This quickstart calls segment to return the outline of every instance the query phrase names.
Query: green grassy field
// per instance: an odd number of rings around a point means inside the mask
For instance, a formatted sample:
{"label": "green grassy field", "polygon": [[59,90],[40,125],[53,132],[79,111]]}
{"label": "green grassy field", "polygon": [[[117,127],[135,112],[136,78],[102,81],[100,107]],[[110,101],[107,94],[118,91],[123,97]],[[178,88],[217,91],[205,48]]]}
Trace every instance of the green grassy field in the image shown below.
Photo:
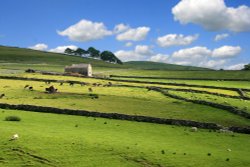
{"label": "green grassy field", "polygon": [[222,97],[220,97],[212,95],[207,95],[195,93],[183,92],[178,92],[170,91],[170,92],[175,94],[179,96],[182,96],[188,98],[208,101],[213,102],[215,102],[219,104],[223,104],[233,106],[238,108],[242,110],[244,110],[250,113],[250,100],[237,99],[233,99]]}
{"label": "green grassy field", "polygon": [[[97,83],[95,82],[106,84],[108,83],[108,80],[95,79],[91,78],[83,78],[68,76],[61,76],[45,75],[34,73],[27,73],[19,72],[15,73],[15,72],[6,74],[6,70],[5,73],[1,73],[0,76],[16,76],[24,78],[29,78],[48,79],[67,81],[76,81],[92,83]],[[228,90],[222,89],[204,88],[200,87],[196,87],[178,86],[170,85],[152,84],[140,83],[126,82],[122,82],[122,80],[118,80],[116,81],[112,81],[113,83],[118,84],[123,84],[135,86],[155,86],[165,88],[171,88],[175,89],[176,88],[198,90],[211,92],[215,93],[219,93],[227,95],[237,96],[239,95],[237,91]],[[228,87],[238,88],[240,87],[244,88],[248,88],[248,86],[245,81],[235,81],[237,82],[232,81],[228,81],[225,83],[228,83]],[[213,84],[206,84],[206,82],[202,82],[205,84],[202,84],[200,80],[199,81],[191,83],[190,84],[199,85],[215,86]],[[224,87],[224,85],[223,84],[219,84],[215,85],[216,86],[220,86]],[[178,80],[180,84],[181,83],[189,84],[189,83],[182,82]],[[170,82],[168,83],[175,83],[174,81]],[[235,87],[233,83],[237,83]],[[148,81],[146,80],[141,80],[144,81]],[[208,82],[212,82],[214,81],[210,81]]]}
{"label": "green grassy field", "polygon": [[[16,104],[26,104],[42,106],[47,106],[60,108],[77,109],[110,113],[118,113],[134,115],[152,116],[154,117],[193,120],[203,122],[211,122],[220,124],[226,126],[234,125],[235,126],[250,126],[250,122],[248,120],[222,110],[206,106],[185,102],[167,97],[157,92],[147,91],[147,89],[139,88],[115,87],[99,87],[75,85],[72,87],[67,84],[60,86],[59,83],[51,83],[57,88],[59,92],[55,94],[50,94],[44,93],[45,88],[50,86],[43,82],[31,81],[0,80],[0,92],[5,93],[5,97],[1,99],[1,103]],[[99,99],[91,99],[88,91],[88,87],[92,87],[94,93],[98,95]],[[26,85],[31,85],[35,91],[30,91],[23,88]]]}
{"label": "green grassy field", "polygon": [[250,72],[248,71],[211,71],[213,70],[207,71],[180,71],[156,70],[150,70],[144,71],[146,70],[141,70],[131,69],[133,70],[121,71],[112,71],[108,72],[107,70],[106,74],[112,75],[131,76],[136,76],[143,77],[141,76],[150,77],[156,77],[175,78],[190,78],[188,79],[197,78],[204,78],[220,80],[225,79],[250,79]]}
{"label": "green grassy field", "polygon": [[[234,126],[249,128],[250,124],[249,119],[231,113],[225,110],[175,99],[165,96],[161,92],[149,91],[144,87],[152,86],[162,88],[168,88],[170,93],[187,98],[205,100],[215,103],[229,105],[250,112],[250,101],[242,99],[237,91],[223,89],[223,87],[234,88],[245,88],[250,89],[250,81],[206,81],[201,78],[208,78],[219,80],[226,79],[250,79],[250,72],[242,71],[218,71],[201,68],[149,62],[129,62],[122,65],[111,64],[96,60],[26,49],[0,46],[0,76],[7,76],[25,78],[29,80],[0,79],[0,94],[6,94],[0,99],[0,103],[15,104],[26,104],[38,106],[78,110],[76,109],[105,113],[117,113],[129,115],[157,117],[155,118],[178,119],[220,124],[227,127]],[[30,111],[24,111],[4,109],[0,109],[0,166],[7,167],[32,166],[72,166],[137,167],[190,167],[194,166],[211,167],[245,167],[250,165],[249,134],[229,133],[220,133],[213,130],[206,130],[198,128],[198,132],[191,132],[191,127],[167,125],[89,117],[42,113],[37,113]],[[24,73],[27,68],[48,71],[63,72],[65,66],[74,63],[91,63],[96,76],[122,75],[127,76],[141,76],[175,78],[200,78],[202,80],[146,79],[116,77],[117,81],[91,78],[82,78],[70,76],[59,76]],[[73,81],[86,82],[86,87],[78,84],[71,86],[67,83],[61,85],[57,82],[53,82],[49,85],[42,81],[31,81],[32,78],[48,80]],[[134,80],[150,82],[190,84],[199,86],[187,86],[141,83],[135,83]],[[45,88],[53,85],[58,89],[57,93],[51,94],[45,93]],[[17,116],[21,118],[20,122],[5,121],[6,116]],[[8,141],[15,132],[21,137],[17,140]],[[224,95],[235,96],[240,99],[208,94],[217,93]],[[207,91],[202,93],[185,92],[183,90],[190,90]],[[218,89],[210,88],[203,88],[204,85],[222,87]],[[25,85],[32,86],[34,90],[23,89]],[[98,94],[98,99],[92,99],[90,94]],[[113,82],[111,87],[102,87],[109,82]],[[101,83],[99,87],[92,86],[95,83]],[[250,92],[246,91],[245,95],[250,97]],[[126,83],[120,79],[132,81]],[[89,88],[93,88],[93,92],[89,92]],[[182,89],[177,91],[172,89]]]}
{"label": "green grassy field", "polygon": [[[189,128],[181,127],[124,121],[87,117],[60,115],[8,110],[0,110],[0,128],[1,132],[0,143],[1,152],[0,153],[0,165],[9,167],[14,166],[115,166],[174,166],[178,167],[189,166],[199,166],[208,167],[212,166],[223,167],[233,166],[244,167],[250,163],[249,156],[249,142],[250,136],[242,134],[229,134],[214,132],[210,132],[207,130],[200,130],[197,132],[190,132]],[[12,122],[4,121],[4,118],[10,115],[17,115],[23,119],[19,122]],[[20,139],[15,141],[8,141],[11,135],[16,133],[20,134]],[[208,153],[212,154],[209,157]]]}
{"label": "green grassy field", "polygon": [[179,80],[167,79],[151,79],[135,78],[131,78],[115,77],[113,78],[112,76],[112,79],[123,80],[141,81],[149,82],[153,82],[170,83],[175,83],[184,84],[197,85],[214,86],[222,87],[239,88],[245,88],[250,89],[250,81],[215,81],[197,80]]}

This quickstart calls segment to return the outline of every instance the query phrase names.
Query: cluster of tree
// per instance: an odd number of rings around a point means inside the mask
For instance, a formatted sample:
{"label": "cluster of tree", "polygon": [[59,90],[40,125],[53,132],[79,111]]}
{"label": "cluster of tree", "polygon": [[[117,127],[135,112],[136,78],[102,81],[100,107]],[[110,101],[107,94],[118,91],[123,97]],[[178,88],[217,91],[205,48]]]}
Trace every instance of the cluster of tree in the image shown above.
{"label": "cluster of tree", "polygon": [[250,70],[250,63],[243,66],[245,67],[241,70]]}
{"label": "cluster of tree", "polygon": [[109,51],[105,51],[101,52],[93,47],[89,47],[87,50],[81,49],[83,48],[78,48],[75,50],[73,50],[69,48],[65,49],[64,53],[78,56],[85,56],[95,58],[101,59],[101,60],[114,63],[121,64],[122,64],[122,61],[116,57],[113,53]]}

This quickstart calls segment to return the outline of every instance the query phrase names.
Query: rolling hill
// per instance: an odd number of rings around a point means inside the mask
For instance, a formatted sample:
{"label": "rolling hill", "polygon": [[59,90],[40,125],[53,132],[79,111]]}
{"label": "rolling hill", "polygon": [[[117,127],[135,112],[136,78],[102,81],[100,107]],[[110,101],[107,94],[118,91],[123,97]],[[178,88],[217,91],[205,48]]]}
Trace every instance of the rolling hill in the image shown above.
{"label": "rolling hill", "polygon": [[91,63],[94,67],[107,68],[117,68],[126,69],[159,70],[211,70],[205,68],[186,66],[177,65],[153,62],[141,61],[134,61],[126,62],[122,65],[109,63],[94,59],[88,58],[84,58],[76,56],[48,52],[42,51],[38,51],[24,48],[12,47],[0,46],[0,61],[1,65],[8,68],[10,66],[16,69],[22,67],[26,64],[32,65],[49,66],[60,66],[60,67],[71,64],[76,63]]}
{"label": "rolling hill", "polygon": [[206,70],[211,70],[211,69],[199,67],[189,66],[185,66],[173,64],[169,64],[156,62],[144,61],[130,61],[125,63],[125,65],[129,67],[138,69],[153,70],[174,70],[172,71],[184,70],[191,71],[195,70],[199,71]]}

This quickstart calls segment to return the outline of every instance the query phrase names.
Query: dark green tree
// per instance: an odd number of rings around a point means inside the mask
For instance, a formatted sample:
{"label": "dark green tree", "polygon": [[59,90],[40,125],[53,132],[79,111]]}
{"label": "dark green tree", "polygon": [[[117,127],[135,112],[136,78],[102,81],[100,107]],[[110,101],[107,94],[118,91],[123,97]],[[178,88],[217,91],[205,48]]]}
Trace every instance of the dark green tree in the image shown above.
{"label": "dark green tree", "polygon": [[241,70],[250,70],[250,63],[243,66],[245,67]]}
{"label": "dark green tree", "polygon": [[108,51],[103,51],[101,54],[101,59],[105,61],[113,62],[114,63],[122,64],[122,61],[117,58],[112,52]]}
{"label": "dark green tree", "polygon": [[77,48],[75,52],[74,50],[75,55],[76,55],[80,56],[86,54],[87,50],[86,52],[85,50],[81,48]]}
{"label": "dark green tree", "polygon": [[70,49],[71,48],[66,48],[64,52],[64,53],[69,54],[75,53],[74,52],[74,50]]}
{"label": "dark green tree", "polygon": [[88,50],[87,50],[91,57],[100,58],[100,51],[96,49],[93,47],[89,47]]}

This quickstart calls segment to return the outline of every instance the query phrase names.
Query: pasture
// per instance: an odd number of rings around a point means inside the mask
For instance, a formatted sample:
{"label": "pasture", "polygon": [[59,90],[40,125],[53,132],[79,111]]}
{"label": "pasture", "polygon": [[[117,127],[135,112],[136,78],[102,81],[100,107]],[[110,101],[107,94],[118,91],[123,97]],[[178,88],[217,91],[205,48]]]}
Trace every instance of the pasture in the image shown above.
{"label": "pasture", "polygon": [[[93,83],[99,83],[103,85],[107,84],[107,81],[91,79],[85,79],[81,78],[81,81],[84,81],[90,85],[81,86],[79,83],[72,86],[68,83],[61,85],[58,83],[51,83],[49,85],[44,82],[39,81],[5,80],[1,80],[0,87],[0,91],[6,95],[1,100],[2,103],[13,104],[24,104],[62,108],[73,109],[82,109],[90,111],[95,111],[109,113],[117,113],[135,115],[150,116],[160,118],[167,118],[188,120],[192,120],[202,122],[211,122],[226,126],[249,126],[250,124],[249,120],[220,109],[215,108],[198,104],[195,104],[167,97],[158,92],[153,91],[149,91],[145,88],[118,86],[114,82],[112,87],[93,86]],[[59,90],[54,94],[45,93],[45,88],[51,86],[52,85]],[[25,87],[26,84],[33,87],[32,91]],[[99,95],[97,99],[92,98],[91,94]],[[88,92],[90,87],[94,92]],[[60,76],[60,81],[64,77]]]}
{"label": "pasture", "polygon": [[[0,128],[1,134],[0,141],[0,165],[3,166],[115,166],[174,166],[178,167],[189,166],[202,166],[206,167],[213,166],[222,167],[235,166],[242,167],[246,166],[250,163],[249,156],[249,135],[212,132],[200,129],[196,132],[191,132],[190,128],[155,124],[97,118],[41,113],[36,113],[24,111],[4,110],[0,110]],[[4,121],[4,118],[10,115],[17,115],[23,119],[19,122],[12,122]],[[8,141],[10,136],[15,133],[20,134],[20,139],[13,141]]]}
{"label": "pasture", "polygon": [[[122,65],[117,65],[92,59],[82,58],[75,56],[36,51],[25,49],[5,47],[0,47],[0,103],[2,107],[0,111],[0,166],[8,167],[25,166],[113,166],[138,167],[142,166],[151,167],[184,167],[197,166],[208,167],[212,166],[221,167],[244,167],[250,165],[249,134],[243,134],[249,132],[250,122],[246,115],[250,113],[250,73],[245,71],[217,71],[196,67],[182,66],[148,62],[129,62]],[[166,124],[139,122],[134,119],[127,121],[120,117],[110,119],[98,117],[98,114],[122,114],[131,117],[144,117],[158,119],[186,121],[191,121],[205,124],[209,123],[218,125],[221,129],[212,128],[208,129],[198,127],[198,131],[192,131],[191,124],[183,126],[170,123]],[[63,72],[63,67],[74,63],[92,63],[94,70],[94,78],[53,75],[43,75],[39,73],[23,73],[28,68],[44,71]],[[87,111],[96,115],[88,116],[66,115],[70,113],[53,114],[42,111],[26,111],[19,109],[15,110],[4,107],[4,104],[13,105],[28,105],[72,110]],[[247,114],[245,115],[231,112],[227,109],[218,107],[215,105],[224,105]],[[214,107],[203,103],[199,104],[192,102],[196,100],[215,103]],[[247,130],[239,133],[229,131],[231,127]],[[49,94],[44,90],[51,86],[58,90]],[[16,118],[21,121],[7,121],[6,118]],[[19,138],[15,140],[10,140],[14,134],[18,134]],[[109,75],[121,75],[114,77],[109,77]],[[239,88],[243,91],[244,95],[240,93]]]}

